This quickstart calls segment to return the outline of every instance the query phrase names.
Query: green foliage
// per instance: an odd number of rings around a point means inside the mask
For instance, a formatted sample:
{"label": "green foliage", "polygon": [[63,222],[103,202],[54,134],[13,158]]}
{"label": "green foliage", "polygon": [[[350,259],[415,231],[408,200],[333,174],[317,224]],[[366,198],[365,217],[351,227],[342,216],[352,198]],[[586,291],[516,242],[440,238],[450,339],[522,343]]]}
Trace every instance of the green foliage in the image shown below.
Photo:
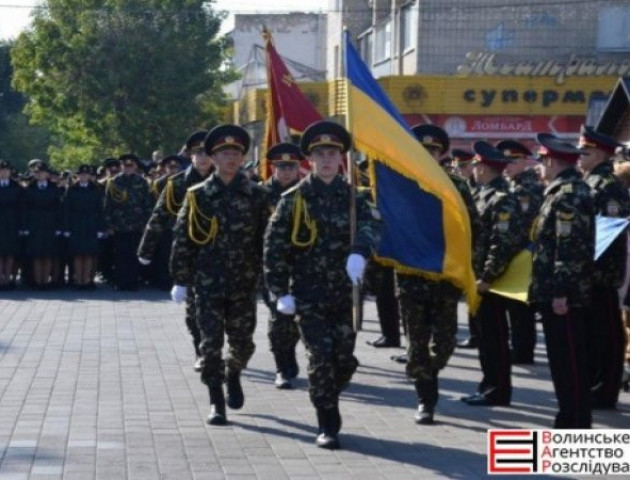
{"label": "green foliage", "polygon": [[10,61],[10,54],[11,44],[7,42],[0,42],[0,158],[10,161],[13,167],[19,170],[24,170],[29,160],[33,158],[44,158],[49,144],[49,136],[47,131],[43,128],[29,126],[27,117],[21,112],[27,99],[20,93],[11,88],[12,69]]}
{"label": "green foliage", "polygon": [[154,149],[176,152],[192,130],[202,127],[207,128],[218,121],[218,107],[225,102],[221,86],[234,79],[234,72],[222,68],[225,58],[225,39],[216,38],[222,18],[201,0],[49,0],[35,16],[31,30],[20,35],[11,53],[14,70],[14,86],[29,97],[25,110],[34,123],[48,127],[59,141],[49,151],[52,162],[59,166],[70,166],[82,162],[97,162],[106,157],[130,151],[147,158]]}

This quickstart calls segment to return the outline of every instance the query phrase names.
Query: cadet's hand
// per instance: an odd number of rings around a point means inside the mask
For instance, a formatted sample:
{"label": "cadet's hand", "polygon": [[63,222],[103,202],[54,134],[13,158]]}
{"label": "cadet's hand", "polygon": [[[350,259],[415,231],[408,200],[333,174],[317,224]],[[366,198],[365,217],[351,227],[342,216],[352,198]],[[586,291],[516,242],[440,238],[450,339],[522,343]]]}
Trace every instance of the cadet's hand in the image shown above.
{"label": "cadet's hand", "polygon": [[563,297],[559,298],[553,298],[552,303],[552,309],[554,313],[554,314],[562,316],[562,315],[566,315],[568,312],[567,298],[566,297]]}
{"label": "cadet's hand", "polygon": [[141,257],[139,255],[138,259],[139,263],[144,266],[147,266],[151,264],[151,260],[143,257]]}
{"label": "cadet's hand", "polygon": [[55,236],[59,237],[60,236],[62,235],[62,232],[58,230],[56,231],[55,232]]}
{"label": "cadet's hand", "polygon": [[288,294],[278,298],[276,306],[277,307],[277,311],[283,314],[287,315],[291,315],[295,314],[296,310],[294,298],[292,295]]}
{"label": "cadet's hand", "polygon": [[478,293],[484,293],[488,291],[490,287],[490,284],[487,283],[482,281],[483,280],[477,280],[476,284]]}
{"label": "cadet's hand", "polygon": [[359,285],[365,269],[366,263],[365,259],[362,255],[354,253],[356,254],[350,254],[347,260],[346,271],[350,279],[355,286]]}
{"label": "cadet's hand", "polygon": [[103,239],[105,236],[105,234],[106,233],[98,231],[100,232],[97,232],[97,239]]}
{"label": "cadet's hand", "polygon": [[63,235],[65,238],[69,238],[71,235],[72,234],[68,231],[65,231],[64,233],[63,231]]}
{"label": "cadet's hand", "polygon": [[171,296],[173,301],[178,304],[184,301],[186,297],[187,289],[186,287],[177,285],[174,285],[171,290]]}

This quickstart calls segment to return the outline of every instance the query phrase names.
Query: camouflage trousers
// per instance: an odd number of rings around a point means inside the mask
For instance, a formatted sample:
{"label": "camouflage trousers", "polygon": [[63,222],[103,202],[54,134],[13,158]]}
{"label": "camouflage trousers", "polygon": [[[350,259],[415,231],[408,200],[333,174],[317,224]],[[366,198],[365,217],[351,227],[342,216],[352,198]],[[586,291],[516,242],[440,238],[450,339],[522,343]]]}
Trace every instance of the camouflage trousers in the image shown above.
{"label": "camouflage trousers", "polygon": [[[247,296],[229,297],[213,297],[202,294],[203,290],[196,289],[195,302],[196,306],[197,322],[201,335],[201,352],[205,359],[205,365],[201,373],[201,381],[209,386],[216,386],[222,383],[226,373],[237,373],[246,367],[255,350],[253,339],[256,323],[256,299],[254,293]],[[227,336],[228,349],[225,361],[222,357],[225,336]]]}
{"label": "camouflage trousers", "polygon": [[287,353],[293,353],[299,340],[300,334],[295,319],[295,315],[287,315],[277,312],[275,302],[270,300],[268,291],[265,288],[262,293],[264,301],[269,309],[270,313],[268,324],[268,337],[270,344],[270,350],[275,356],[284,358]]}
{"label": "camouflage trousers", "polygon": [[441,281],[433,281],[416,276],[396,274],[397,291],[402,319],[406,326],[408,362],[406,366],[406,373],[412,380],[431,380],[436,372],[444,368],[452,354],[456,345],[457,321],[457,304],[461,294],[459,290],[449,283]]}
{"label": "camouflage trousers", "polygon": [[301,337],[306,349],[308,361],[309,394],[312,404],[317,408],[329,408],[337,405],[340,392],[347,387],[358,365],[358,361],[353,353],[357,336],[352,327],[352,307],[350,301],[339,304],[328,304],[323,302],[316,304],[305,304],[296,299],[297,321]]}
{"label": "camouflage trousers", "polygon": [[191,335],[196,356],[199,357],[201,354],[200,348],[201,338],[201,334],[197,323],[195,299],[195,288],[190,286],[187,291],[185,310],[185,319],[186,325]]}

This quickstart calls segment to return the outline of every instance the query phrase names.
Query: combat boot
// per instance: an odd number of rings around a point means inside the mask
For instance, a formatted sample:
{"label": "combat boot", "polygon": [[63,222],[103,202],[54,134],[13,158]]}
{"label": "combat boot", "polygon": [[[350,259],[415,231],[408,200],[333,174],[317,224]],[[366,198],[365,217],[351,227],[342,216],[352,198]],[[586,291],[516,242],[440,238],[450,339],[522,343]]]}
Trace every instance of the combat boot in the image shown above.
{"label": "combat boot", "polygon": [[286,374],[289,379],[293,379],[297,377],[299,373],[299,365],[296,358],[296,354],[295,349],[293,349],[287,353],[286,357]]}
{"label": "combat boot", "polygon": [[221,385],[220,385],[209,388],[211,407],[211,411],[207,419],[207,423],[211,425],[227,425],[227,417],[225,407],[225,400],[223,390]]}
{"label": "combat boot", "polygon": [[242,408],[244,404],[244,395],[241,384],[240,379],[240,372],[229,372],[226,377],[227,393],[227,403],[228,407],[232,409],[237,410]]}
{"label": "combat boot", "polygon": [[416,380],[415,385],[418,398],[418,410],[415,416],[415,420],[417,424],[428,425],[434,424],[434,409],[437,399],[437,378],[429,380]]}
{"label": "combat boot", "polygon": [[287,372],[288,371],[286,357],[281,354],[274,353],[274,357],[276,365],[276,373],[275,384],[276,388],[281,389],[291,389],[292,387],[289,376]]}
{"label": "combat boot", "polygon": [[325,409],[322,407],[317,407],[317,415],[319,427],[319,432],[316,441],[317,447],[327,449],[339,449],[340,447],[339,441],[337,436],[338,430],[336,432],[334,428],[340,428],[340,416],[337,421],[338,411],[335,415],[334,409]]}

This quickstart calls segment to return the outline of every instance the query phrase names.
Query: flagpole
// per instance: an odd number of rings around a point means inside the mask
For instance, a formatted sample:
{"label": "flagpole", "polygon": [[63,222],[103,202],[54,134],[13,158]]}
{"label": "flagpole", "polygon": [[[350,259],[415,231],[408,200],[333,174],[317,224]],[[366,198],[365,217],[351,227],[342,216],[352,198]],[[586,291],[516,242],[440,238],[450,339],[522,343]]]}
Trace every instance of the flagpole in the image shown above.
{"label": "flagpole", "polygon": [[[349,212],[350,234],[350,243],[353,244],[355,239],[357,226],[356,211],[356,189],[354,184],[355,176],[355,167],[353,159],[353,150],[352,145],[347,154],[347,180],[350,186],[350,199]],[[345,127],[348,132],[351,132],[351,126],[350,89],[349,80],[347,76],[347,66],[346,37],[348,34],[347,27],[344,25],[342,29],[342,35],[340,49],[341,54],[340,69],[344,83],[346,101],[345,122]],[[363,318],[362,311],[362,302],[359,285],[353,284],[352,294],[353,312],[353,328],[355,332],[361,331]]]}

